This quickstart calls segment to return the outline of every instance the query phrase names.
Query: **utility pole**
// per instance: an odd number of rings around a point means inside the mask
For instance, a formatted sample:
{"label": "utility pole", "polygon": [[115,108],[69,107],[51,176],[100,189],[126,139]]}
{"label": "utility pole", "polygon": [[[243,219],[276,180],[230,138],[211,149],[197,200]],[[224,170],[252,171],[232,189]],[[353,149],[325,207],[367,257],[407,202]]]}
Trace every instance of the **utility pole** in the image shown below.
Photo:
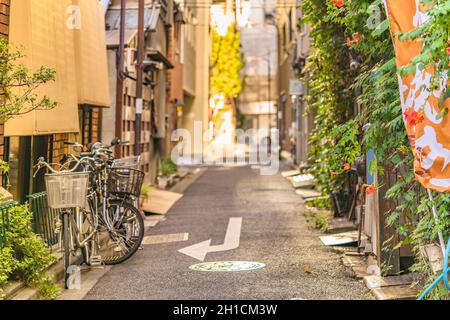
{"label": "utility pole", "polygon": [[136,70],[137,74],[136,81],[136,103],[135,126],[135,155],[137,156],[141,155],[141,136],[142,122],[143,100],[143,64],[144,60],[145,40],[144,20],[145,8],[145,0],[139,0],[138,17],[138,46],[137,44],[138,57],[136,65]]}
{"label": "utility pole", "polygon": [[[125,36],[126,5],[126,0],[121,0],[120,19],[120,35],[118,52],[117,57],[117,66],[116,71],[117,75],[116,92],[116,103],[115,136],[122,139],[123,125],[123,93],[124,71],[123,72],[124,64]],[[115,149],[115,154],[116,158],[120,158],[122,153],[122,148],[119,144]]]}

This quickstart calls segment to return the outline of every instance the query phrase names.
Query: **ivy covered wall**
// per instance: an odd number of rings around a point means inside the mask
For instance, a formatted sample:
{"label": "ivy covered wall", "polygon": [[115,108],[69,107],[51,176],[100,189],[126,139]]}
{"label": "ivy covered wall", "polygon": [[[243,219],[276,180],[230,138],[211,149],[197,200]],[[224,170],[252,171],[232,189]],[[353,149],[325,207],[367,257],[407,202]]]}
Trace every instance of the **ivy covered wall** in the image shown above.
{"label": "ivy covered wall", "polygon": [[[424,285],[435,278],[419,249],[436,241],[438,231],[443,231],[447,237],[450,218],[450,194],[436,194],[435,203],[438,209],[439,223],[435,223],[430,209],[433,202],[429,200],[424,189],[415,181],[412,167],[413,158],[404,126],[398,88],[397,72],[409,72],[415,69],[415,64],[408,70],[396,70],[393,44],[389,30],[389,26],[381,0],[304,0],[302,6],[305,16],[301,22],[310,24],[313,53],[309,59],[306,68],[311,75],[309,100],[310,108],[316,110],[316,129],[310,137],[311,149],[309,157],[313,172],[318,179],[322,193],[327,194],[340,187],[350,164],[370,149],[374,149],[376,162],[371,163],[370,167],[380,178],[377,185],[372,186],[372,191],[384,187],[387,182],[383,180],[386,170],[392,170],[396,174],[395,184],[390,186],[385,196],[398,204],[393,210],[380,213],[386,215],[385,225],[379,227],[393,226],[398,236],[387,239],[383,245],[385,252],[405,246],[412,245],[415,255],[415,263],[408,271],[420,271],[423,277],[420,284]],[[442,1],[428,13],[432,18],[428,23],[408,35],[403,35],[404,39],[420,37],[426,48],[414,63],[430,64],[441,59],[436,78],[448,71],[450,48],[448,40],[450,1]],[[429,298],[441,298],[448,295],[446,289],[438,288],[430,293]],[[391,266],[382,265],[382,272],[386,273]],[[432,1],[422,0],[425,5]]]}

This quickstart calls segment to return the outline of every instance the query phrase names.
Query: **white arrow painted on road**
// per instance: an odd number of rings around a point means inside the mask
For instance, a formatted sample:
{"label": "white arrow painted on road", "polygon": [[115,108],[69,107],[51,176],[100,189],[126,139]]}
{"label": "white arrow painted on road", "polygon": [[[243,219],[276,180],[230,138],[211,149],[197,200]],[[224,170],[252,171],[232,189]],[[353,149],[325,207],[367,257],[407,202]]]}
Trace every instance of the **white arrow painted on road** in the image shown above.
{"label": "white arrow painted on road", "polygon": [[212,239],[202,242],[193,245],[179,250],[179,252],[194,258],[200,261],[204,261],[207,253],[212,252],[216,252],[227,251],[239,248],[240,237],[242,222],[242,217],[238,218],[230,218],[224,241],[222,245],[211,246],[210,244]]}

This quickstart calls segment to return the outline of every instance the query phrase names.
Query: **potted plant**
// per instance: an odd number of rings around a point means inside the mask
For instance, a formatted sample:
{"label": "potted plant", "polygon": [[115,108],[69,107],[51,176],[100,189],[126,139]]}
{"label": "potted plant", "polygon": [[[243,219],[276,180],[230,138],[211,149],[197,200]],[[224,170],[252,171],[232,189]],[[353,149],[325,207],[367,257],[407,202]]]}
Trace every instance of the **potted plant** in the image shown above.
{"label": "potted plant", "polygon": [[158,188],[162,189],[166,189],[172,185],[175,178],[175,175],[177,171],[177,165],[169,158],[165,158],[164,160],[163,158],[157,179],[157,182]]}

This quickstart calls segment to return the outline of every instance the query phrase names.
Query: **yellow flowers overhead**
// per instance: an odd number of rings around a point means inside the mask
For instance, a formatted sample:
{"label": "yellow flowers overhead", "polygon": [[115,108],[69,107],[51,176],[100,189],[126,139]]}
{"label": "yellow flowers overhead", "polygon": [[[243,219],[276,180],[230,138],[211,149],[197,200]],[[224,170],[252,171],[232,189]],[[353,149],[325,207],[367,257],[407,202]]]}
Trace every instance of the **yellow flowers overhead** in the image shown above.
{"label": "yellow flowers overhead", "polygon": [[243,84],[240,75],[240,71],[243,67],[242,56],[240,49],[240,45],[239,41],[240,37],[240,33],[234,30],[234,26],[230,26],[227,33],[223,36],[218,33],[216,29],[212,29],[212,45],[211,68],[210,91],[211,96],[218,94],[223,94],[226,99],[236,98],[238,94],[242,91]]}

